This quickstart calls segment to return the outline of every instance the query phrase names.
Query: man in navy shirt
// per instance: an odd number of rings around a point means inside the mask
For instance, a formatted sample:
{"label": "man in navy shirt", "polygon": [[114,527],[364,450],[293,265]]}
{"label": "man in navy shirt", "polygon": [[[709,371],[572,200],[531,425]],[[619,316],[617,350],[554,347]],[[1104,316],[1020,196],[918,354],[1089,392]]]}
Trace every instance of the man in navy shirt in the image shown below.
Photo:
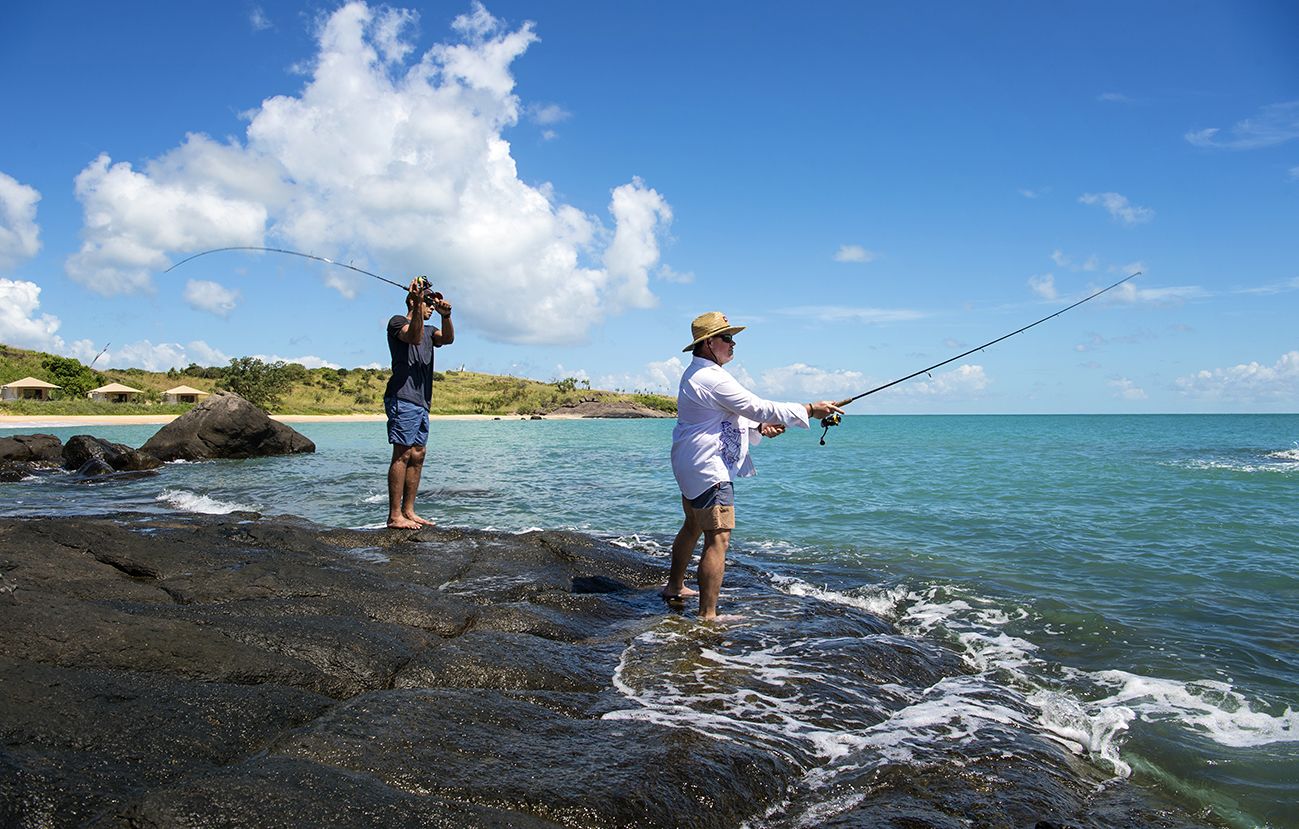
{"label": "man in navy shirt", "polygon": [[[427,281],[418,277],[412,281],[406,301],[407,314],[393,316],[387,323],[387,340],[391,357],[392,375],[385,390],[384,405],[388,421],[388,439],[393,448],[387,479],[389,499],[387,526],[391,528],[414,529],[434,523],[415,514],[415,502],[421,477],[429,431],[429,409],[431,401],[434,349],[454,342],[454,329],[451,318],[452,305],[438,293],[426,295]],[[441,319],[441,328],[425,325],[435,310]]]}

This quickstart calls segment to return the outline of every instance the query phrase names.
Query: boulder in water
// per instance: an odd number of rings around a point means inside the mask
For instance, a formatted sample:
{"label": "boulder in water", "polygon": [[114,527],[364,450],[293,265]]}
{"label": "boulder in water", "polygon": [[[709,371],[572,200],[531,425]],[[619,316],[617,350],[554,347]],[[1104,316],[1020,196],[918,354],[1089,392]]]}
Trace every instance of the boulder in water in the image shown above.
{"label": "boulder in water", "polygon": [[141,447],[140,451],[154,456],[163,461],[182,460],[194,461],[221,458],[241,458],[314,452],[315,444],[295,430],[271,419],[267,414],[239,395],[227,392],[218,392],[162,428]]}
{"label": "boulder in water", "polygon": [[105,474],[115,472],[135,472],[156,469],[162,465],[162,461],[150,454],[135,450],[127,446],[87,435],[75,435],[62,447],[62,458],[64,467],[86,475]]}
{"label": "boulder in water", "polygon": [[31,434],[0,438],[0,482],[16,482],[34,473],[37,469],[55,466],[61,462],[62,443],[56,436],[45,434]]}

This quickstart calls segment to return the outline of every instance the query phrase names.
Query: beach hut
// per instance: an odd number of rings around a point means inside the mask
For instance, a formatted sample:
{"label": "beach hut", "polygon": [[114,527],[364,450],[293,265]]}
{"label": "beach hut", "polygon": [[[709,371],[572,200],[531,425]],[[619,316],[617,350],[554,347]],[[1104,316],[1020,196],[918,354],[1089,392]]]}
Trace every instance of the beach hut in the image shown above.
{"label": "beach hut", "polygon": [[111,383],[92,390],[87,394],[91,400],[121,403],[138,402],[143,394],[143,391],[118,383]]}
{"label": "beach hut", "polygon": [[0,386],[0,400],[49,400],[51,391],[62,387],[31,377],[26,377]]}
{"label": "beach hut", "polygon": [[180,385],[163,392],[163,401],[166,403],[197,403],[203,398],[210,396],[210,393],[184,385]]}

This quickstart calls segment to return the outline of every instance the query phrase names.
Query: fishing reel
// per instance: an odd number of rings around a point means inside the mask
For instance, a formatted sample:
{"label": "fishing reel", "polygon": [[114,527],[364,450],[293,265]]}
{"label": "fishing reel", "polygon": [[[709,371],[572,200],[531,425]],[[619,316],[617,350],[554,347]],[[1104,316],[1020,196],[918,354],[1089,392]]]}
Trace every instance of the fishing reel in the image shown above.
{"label": "fishing reel", "polygon": [[842,421],[842,416],[836,412],[823,417],[820,422],[823,428],[823,433],[820,440],[820,445],[825,445],[825,438],[830,427],[839,425]]}
{"label": "fishing reel", "polygon": [[430,280],[424,275],[416,277],[416,287],[421,293],[423,301],[426,305],[433,305],[435,301],[443,299],[443,295],[440,292],[433,290]]}

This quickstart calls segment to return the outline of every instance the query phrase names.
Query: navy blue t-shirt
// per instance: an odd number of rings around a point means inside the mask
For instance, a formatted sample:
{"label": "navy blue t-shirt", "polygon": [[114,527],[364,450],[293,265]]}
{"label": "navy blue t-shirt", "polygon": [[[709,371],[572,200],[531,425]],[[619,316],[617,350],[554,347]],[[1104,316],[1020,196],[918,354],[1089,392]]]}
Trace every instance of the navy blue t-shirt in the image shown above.
{"label": "navy blue t-shirt", "polygon": [[385,391],[385,398],[395,398],[407,401],[428,409],[431,403],[432,377],[434,361],[433,329],[426,320],[423,336],[419,344],[409,344],[399,339],[398,334],[408,321],[407,316],[395,315],[387,323],[387,340],[390,352],[392,374]]}

